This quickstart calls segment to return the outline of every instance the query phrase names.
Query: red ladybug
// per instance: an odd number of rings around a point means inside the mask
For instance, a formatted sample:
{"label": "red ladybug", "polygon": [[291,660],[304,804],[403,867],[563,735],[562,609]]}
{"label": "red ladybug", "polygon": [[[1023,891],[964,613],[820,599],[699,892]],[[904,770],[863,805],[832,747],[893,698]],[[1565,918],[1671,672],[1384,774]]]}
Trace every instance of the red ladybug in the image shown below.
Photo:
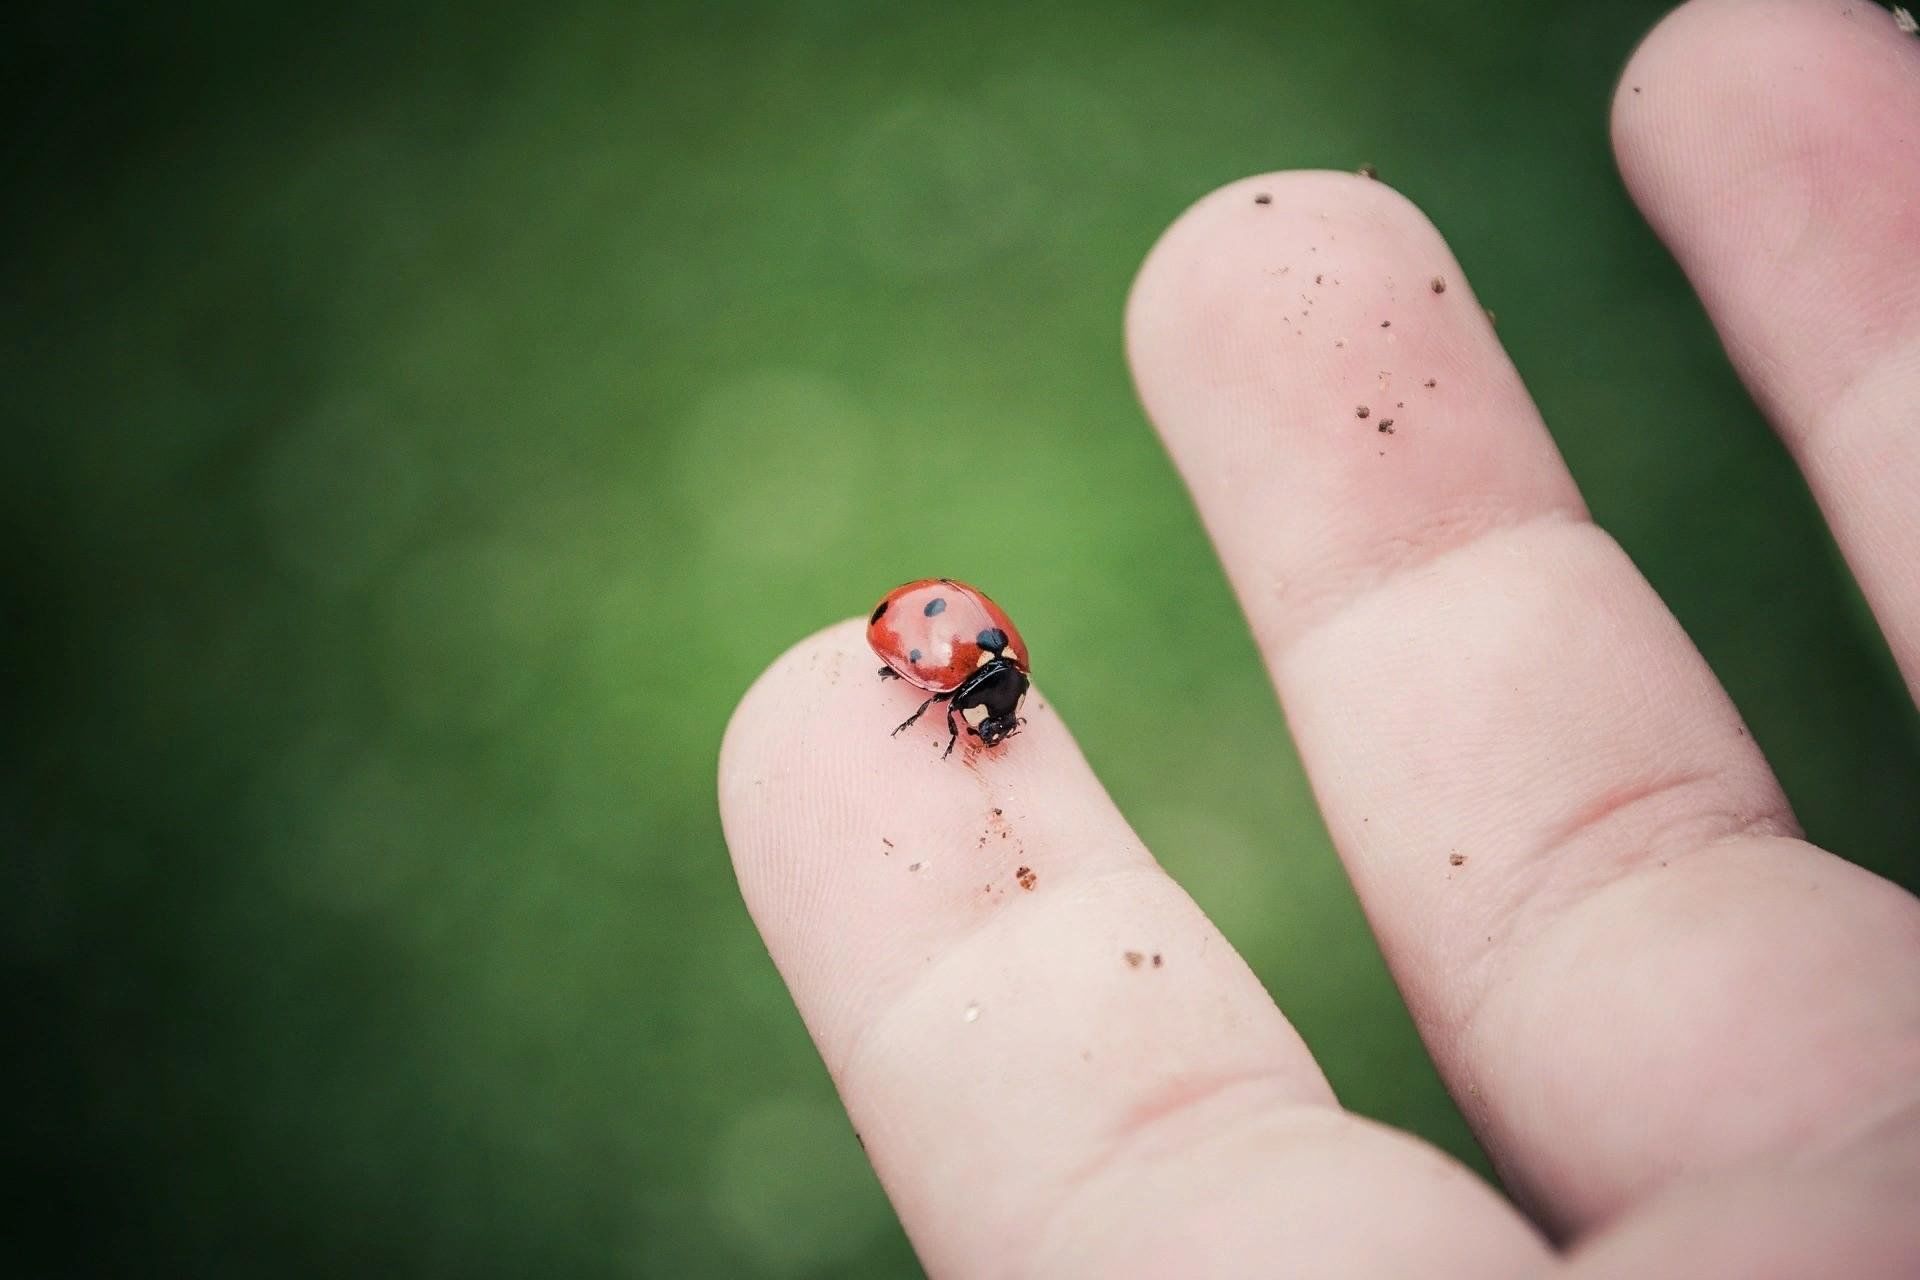
{"label": "red ladybug", "polygon": [[912,582],[889,591],[872,613],[867,631],[868,644],[885,663],[880,677],[901,679],[932,694],[894,733],[908,728],[933,702],[946,701],[950,739],[945,754],[950,754],[957,737],[956,713],[970,733],[990,748],[1018,731],[1018,709],[1030,684],[1027,648],[1007,614],[980,590],[948,578]]}

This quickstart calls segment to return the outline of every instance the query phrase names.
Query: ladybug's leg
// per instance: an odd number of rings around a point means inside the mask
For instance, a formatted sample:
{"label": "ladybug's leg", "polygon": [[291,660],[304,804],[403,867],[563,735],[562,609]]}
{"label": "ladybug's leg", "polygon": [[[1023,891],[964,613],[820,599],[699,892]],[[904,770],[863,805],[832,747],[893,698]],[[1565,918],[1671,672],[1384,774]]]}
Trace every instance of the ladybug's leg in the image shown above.
{"label": "ladybug's leg", "polygon": [[950,755],[957,741],[958,729],[955,722],[955,709],[951,701],[947,708],[947,723],[950,734],[949,742],[943,756],[943,760]]}
{"label": "ladybug's leg", "polygon": [[936,694],[923,702],[913,714],[895,728],[891,733],[895,735],[914,724],[931,704],[950,696],[950,694]]}
{"label": "ladybug's leg", "polygon": [[889,666],[883,666],[878,670],[879,677],[883,680],[900,678],[899,674]]}

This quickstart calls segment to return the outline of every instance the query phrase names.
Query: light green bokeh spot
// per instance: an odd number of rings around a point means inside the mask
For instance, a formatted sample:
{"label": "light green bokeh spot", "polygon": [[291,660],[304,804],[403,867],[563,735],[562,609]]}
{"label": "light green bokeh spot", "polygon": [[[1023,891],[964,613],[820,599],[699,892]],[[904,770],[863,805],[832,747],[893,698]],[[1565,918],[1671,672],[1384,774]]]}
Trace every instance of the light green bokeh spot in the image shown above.
{"label": "light green bokeh spot", "polygon": [[877,445],[883,442],[877,423],[846,389],[814,372],[758,368],[718,384],[699,399],[679,433],[680,447],[674,465],[674,493],[698,515],[705,549],[718,560],[770,572],[776,567],[814,563],[851,535],[876,469],[870,452],[846,450],[842,442],[850,438]]}
{"label": "light green bokeh spot", "polygon": [[1041,206],[1023,136],[1005,128],[982,108],[954,99],[885,103],[848,143],[837,179],[853,244],[878,268],[891,275],[918,280],[952,275],[1037,235]]}

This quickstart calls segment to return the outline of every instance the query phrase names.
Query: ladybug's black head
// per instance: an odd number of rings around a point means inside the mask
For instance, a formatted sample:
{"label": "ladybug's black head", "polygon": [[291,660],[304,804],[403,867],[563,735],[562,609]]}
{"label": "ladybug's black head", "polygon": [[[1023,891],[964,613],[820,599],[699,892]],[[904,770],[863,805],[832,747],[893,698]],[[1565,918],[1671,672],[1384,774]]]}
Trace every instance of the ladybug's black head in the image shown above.
{"label": "ladybug's black head", "polygon": [[1022,721],[1017,715],[1010,714],[1004,717],[990,718],[982,721],[975,731],[982,744],[989,747],[994,746],[1015,734]]}
{"label": "ladybug's black head", "polygon": [[954,693],[952,705],[974,735],[986,746],[995,746],[1017,731],[1020,721],[1017,711],[1029,685],[1027,676],[1013,663],[1003,658],[996,658],[986,663]]}

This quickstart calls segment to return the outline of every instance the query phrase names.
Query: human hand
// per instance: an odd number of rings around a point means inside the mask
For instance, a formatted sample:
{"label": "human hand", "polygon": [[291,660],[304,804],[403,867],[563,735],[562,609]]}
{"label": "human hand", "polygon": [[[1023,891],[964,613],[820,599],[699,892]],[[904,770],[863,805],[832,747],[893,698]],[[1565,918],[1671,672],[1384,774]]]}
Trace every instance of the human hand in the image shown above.
{"label": "human hand", "polygon": [[[1427,1045],[1516,1203],[1419,1141],[1341,1110],[1308,1050],[1244,964],[1133,835],[1040,695],[1011,745],[940,758],[943,728],[888,737],[917,694],[877,678],[857,620],[810,638],[775,663],[737,711],[721,755],[721,811],[744,895],[921,1258],[935,1275],[1142,1276],[1287,1275],[1877,1276],[1920,1274],[1920,911],[1909,894],[1800,839],[1785,797],[1708,667],[1618,546],[1590,522],[1571,478],[1447,247],[1418,211],[1383,185],[1353,176],[1292,172],[1231,184],[1185,213],[1147,259],[1128,307],[1129,350],[1142,399],[1187,480],[1265,655],[1333,838]],[[1615,97],[1614,141],[1629,188],[1691,277],[1743,375],[1800,463],[1913,691],[1920,675],[1920,45],[1864,0],[1692,0],[1636,53]],[[913,860],[875,856],[885,838],[913,850]]]}

